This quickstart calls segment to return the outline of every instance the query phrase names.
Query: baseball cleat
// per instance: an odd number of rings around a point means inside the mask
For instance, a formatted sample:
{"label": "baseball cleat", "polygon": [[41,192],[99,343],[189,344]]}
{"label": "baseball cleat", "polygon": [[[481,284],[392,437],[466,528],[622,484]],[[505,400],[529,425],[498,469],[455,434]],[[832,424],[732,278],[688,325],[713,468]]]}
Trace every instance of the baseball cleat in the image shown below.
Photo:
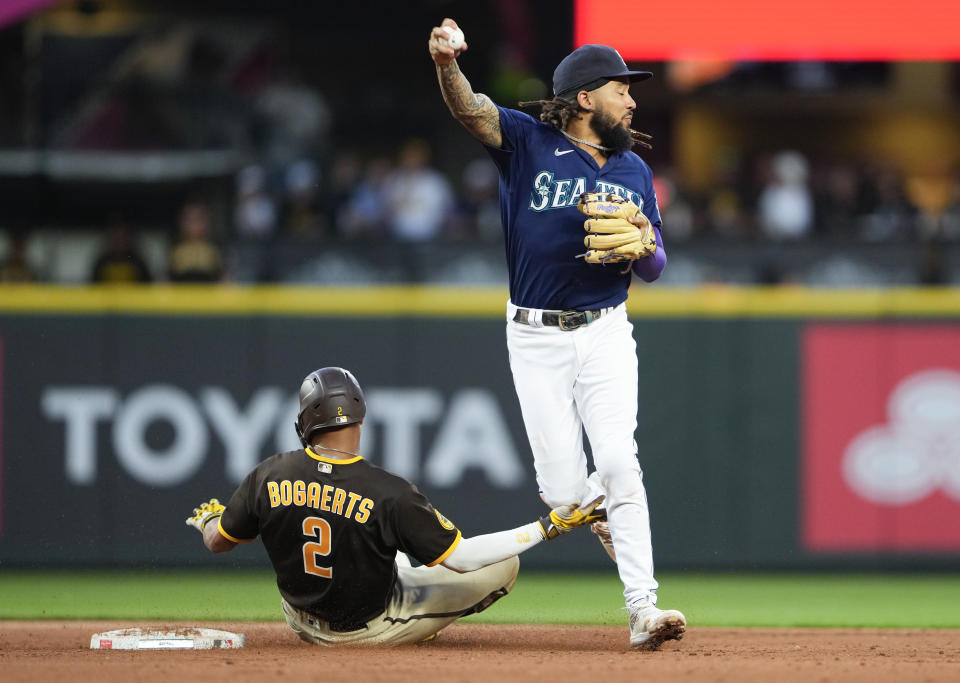
{"label": "baseball cleat", "polygon": [[437,632],[429,636],[416,643],[416,645],[421,646],[429,644],[433,644],[440,636],[440,632]]}
{"label": "baseball cleat", "polygon": [[598,521],[590,525],[591,532],[596,536],[611,559],[616,563],[617,561],[609,525],[607,521]]}
{"label": "baseball cleat", "polygon": [[685,631],[686,622],[683,614],[675,610],[661,610],[648,603],[630,610],[630,643],[632,648],[637,650],[656,651],[666,640],[677,640],[681,639]]}

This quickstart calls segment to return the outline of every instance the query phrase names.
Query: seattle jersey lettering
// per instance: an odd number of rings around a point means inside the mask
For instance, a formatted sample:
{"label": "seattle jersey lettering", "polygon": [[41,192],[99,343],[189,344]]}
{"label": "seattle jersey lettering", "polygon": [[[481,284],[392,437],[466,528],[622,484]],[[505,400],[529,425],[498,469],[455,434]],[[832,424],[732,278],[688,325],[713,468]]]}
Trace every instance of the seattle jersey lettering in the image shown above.
{"label": "seattle jersey lettering", "polygon": [[354,521],[362,524],[367,522],[375,503],[370,499],[328,484],[324,485],[314,482],[307,484],[301,480],[284,480],[280,482],[268,481],[266,485],[271,508],[293,505],[304,506],[340,515],[349,519],[353,516]]}
{"label": "seattle jersey lettering", "polygon": [[[553,209],[565,208],[576,205],[581,194],[586,191],[586,178],[582,177],[555,180],[553,172],[542,170],[535,175],[530,203],[528,208],[537,212]],[[642,210],[643,206],[643,199],[639,194],[619,184],[597,181],[596,186],[592,191],[606,193],[612,193],[631,201]]]}

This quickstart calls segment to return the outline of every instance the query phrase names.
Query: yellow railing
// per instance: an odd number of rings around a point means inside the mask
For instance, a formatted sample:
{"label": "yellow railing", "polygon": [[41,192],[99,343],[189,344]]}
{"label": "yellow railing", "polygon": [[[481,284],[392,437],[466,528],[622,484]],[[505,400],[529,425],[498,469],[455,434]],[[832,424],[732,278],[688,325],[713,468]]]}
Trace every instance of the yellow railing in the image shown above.
{"label": "yellow railing", "polygon": [[[77,287],[0,285],[0,314],[263,315],[379,317],[390,316],[463,317],[495,317],[503,315],[508,294],[506,288],[404,286],[335,288],[331,287],[239,286],[228,285],[194,286]],[[745,287],[707,286],[695,288],[641,287],[632,288],[627,307],[632,317],[695,317],[699,318],[778,317],[960,317],[960,288],[815,289],[795,287]]]}

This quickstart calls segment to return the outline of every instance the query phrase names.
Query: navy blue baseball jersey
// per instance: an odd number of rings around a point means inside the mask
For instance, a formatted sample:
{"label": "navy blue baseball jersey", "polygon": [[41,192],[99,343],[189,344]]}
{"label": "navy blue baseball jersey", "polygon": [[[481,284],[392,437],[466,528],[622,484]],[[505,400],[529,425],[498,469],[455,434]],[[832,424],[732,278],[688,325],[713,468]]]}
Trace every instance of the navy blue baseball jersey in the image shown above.
{"label": "navy blue baseball jersey", "polygon": [[575,145],[555,128],[519,111],[498,107],[502,134],[502,149],[486,147],[500,171],[500,207],[505,239],[511,301],[518,306],[552,310],[589,310],[617,305],[626,300],[631,278],[630,272],[623,273],[622,264],[588,264],[576,255],[585,253],[583,224],[587,217],[576,209],[580,193],[587,191],[612,192],[629,199],[637,205],[655,228],[660,228],[661,221],[649,166],[632,151],[613,153],[601,169],[590,155]]}

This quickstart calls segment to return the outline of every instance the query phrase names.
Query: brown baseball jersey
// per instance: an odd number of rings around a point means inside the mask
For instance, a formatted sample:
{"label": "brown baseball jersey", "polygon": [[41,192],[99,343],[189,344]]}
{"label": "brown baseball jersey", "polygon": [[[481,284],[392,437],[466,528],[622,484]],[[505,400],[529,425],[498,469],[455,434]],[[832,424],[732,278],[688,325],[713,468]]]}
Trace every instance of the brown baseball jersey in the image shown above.
{"label": "brown baseball jersey", "polygon": [[443,561],[459,543],[462,534],[411,483],[358,457],[342,460],[324,457],[308,449],[277,454],[260,463],[234,492],[219,522],[220,533],[234,542],[249,542],[260,536],[276,573],[279,591],[288,603],[344,630],[365,622],[383,612],[397,582],[396,552],[401,551],[430,567]]}

